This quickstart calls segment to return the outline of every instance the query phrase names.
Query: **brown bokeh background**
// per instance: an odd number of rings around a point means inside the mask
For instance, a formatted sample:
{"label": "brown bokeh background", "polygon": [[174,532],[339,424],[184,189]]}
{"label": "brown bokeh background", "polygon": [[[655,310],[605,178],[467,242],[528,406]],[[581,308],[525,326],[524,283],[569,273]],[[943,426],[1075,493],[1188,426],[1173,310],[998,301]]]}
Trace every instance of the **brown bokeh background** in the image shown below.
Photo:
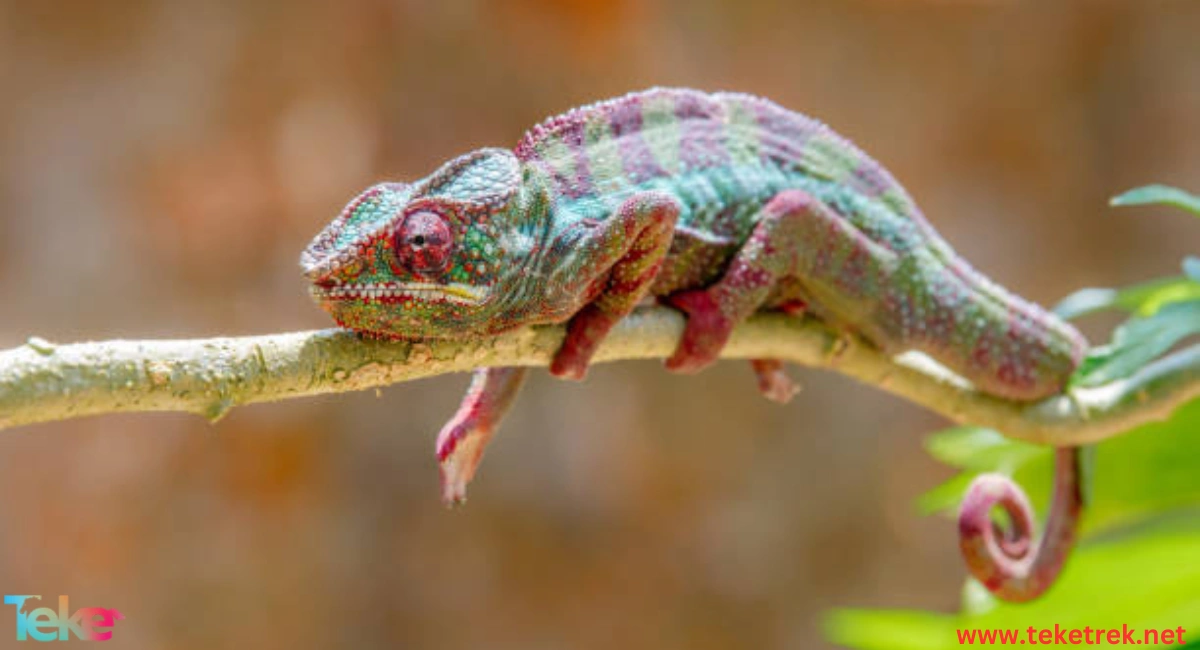
{"label": "brown bokeh background", "polygon": [[[261,333],[327,326],[306,293],[296,262],[303,246],[359,188],[379,179],[411,179],[471,147],[514,144],[526,126],[573,105],[656,84],[753,91],[825,120],[889,165],[955,247],[996,280],[1045,304],[1081,286],[1125,284],[1170,272],[1195,243],[1195,224],[1164,210],[1110,211],[1108,196],[1149,180],[1200,188],[1200,3],[1180,1],[1064,2],[682,0],[245,2],[0,0],[0,347],[16,346],[33,333],[55,341]],[[70,594],[72,606],[116,607],[128,617],[117,626],[112,648],[819,648],[821,612],[840,605],[956,609],[963,573],[950,521],[917,515],[913,498],[950,475],[921,451],[922,436],[944,422],[912,405],[830,374],[796,369],[807,389],[787,408],[760,399],[743,364],[723,364],[695,378],[672,377],[651,362],[597,366],[584,386],[535,377],[501,433],[463,510],[447,513],[438,502],[431,438],[456,405],[467,378],[445,377],[362,393],[237,409],[217,425],[176,413],[115,416],[22,428],[0,436],[0,593]],[[0,648],[13,641],[12,607],[0,608]]]}

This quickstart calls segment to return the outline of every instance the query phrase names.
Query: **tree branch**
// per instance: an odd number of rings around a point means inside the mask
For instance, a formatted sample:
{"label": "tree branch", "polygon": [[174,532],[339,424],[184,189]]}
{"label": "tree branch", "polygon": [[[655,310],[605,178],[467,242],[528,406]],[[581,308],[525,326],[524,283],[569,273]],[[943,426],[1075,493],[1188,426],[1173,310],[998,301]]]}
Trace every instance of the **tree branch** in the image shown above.
{"label": "tree branch", "polygon": [[[313,395],[351,391],[484,366],[546,366],[562,338],[561,326],[529,328],[480,341],[386,342],[362,339],[346,330],[324,330],[249,337],[151,341],[118,341],[57,345],[33,338],[24,346],[0,352],[0,428],[104,413],[142,411],[186,411],[216,420],[234,406]],[[1031,403],[1017,403],[978,393],[956,377],[908,355],[894,360],[855,336],[836,333],[817,322],[767,314],[757,316],[737,328],[722,356],[726,358],[778,358],[802,365],[834,370],[918,403],[957,422],[992,427],[1012,437],[1038,443],[1062,446],[1094,442],[1120,433],[1138,424],[1164,418],[1176,407],[1200,395],[1200,345],[1153,362],[1128,379]],[[637,311],[614,329],[597,353],[596,362],[665,357],[673,351],[683,327],[683,316],[665,307],[648,307]]]}

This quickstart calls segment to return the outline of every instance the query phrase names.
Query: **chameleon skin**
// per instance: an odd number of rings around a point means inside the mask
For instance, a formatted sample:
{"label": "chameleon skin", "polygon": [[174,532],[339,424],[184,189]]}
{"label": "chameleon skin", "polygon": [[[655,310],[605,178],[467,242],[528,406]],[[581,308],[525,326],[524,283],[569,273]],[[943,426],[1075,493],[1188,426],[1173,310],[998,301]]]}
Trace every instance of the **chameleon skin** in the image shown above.
{"label": "chameleon skin", "polygon": [[[666,364],[671,371],[695,372],[715,361],[735,325],[760,309],[810,313],[838,329],[857,333],[887,353],[921,350],[987,393],[1012,400],[1033,400],[1059,392],[1087,349],[1085,339],[1069,325],[988,280],[959,258],[931,227],[906,192],[881,165],[820,122],[750,95],[655,88],[571,110],[533,127],[512,150],[484,148],[456,158],[419,182],[378,184],[358,196],[311,244],[300,259],[315,299],[341,325],[370,336],[401,339],[482,337],[533,324],[567,323],[567,334],[549,369],[559,377],[580,379],[610,327],[650,296],[686,312],[688,322],[678,347]],[[514,397],[523,374],[506,369],[482,369],[459,411],[438,436],[445,499],[460,502],[485,444]],[[773,359],[753,363],[763,393],[783,402],[796,390]]]}

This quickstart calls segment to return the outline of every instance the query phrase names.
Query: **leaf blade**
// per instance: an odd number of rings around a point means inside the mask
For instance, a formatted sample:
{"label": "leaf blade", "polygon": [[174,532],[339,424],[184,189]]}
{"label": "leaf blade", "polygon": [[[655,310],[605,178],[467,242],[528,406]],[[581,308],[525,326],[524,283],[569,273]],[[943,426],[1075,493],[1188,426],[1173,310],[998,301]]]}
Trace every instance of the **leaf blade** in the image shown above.
{"label": "leaf blade", "polygon": [[1149,205],[1168,205],[1188,211],[1195,215],[1200,216],[1200,198],[1178,188],[1157,184],[1153,184],[1132,189],[1110,199],[1110,205],[1115,207]]}

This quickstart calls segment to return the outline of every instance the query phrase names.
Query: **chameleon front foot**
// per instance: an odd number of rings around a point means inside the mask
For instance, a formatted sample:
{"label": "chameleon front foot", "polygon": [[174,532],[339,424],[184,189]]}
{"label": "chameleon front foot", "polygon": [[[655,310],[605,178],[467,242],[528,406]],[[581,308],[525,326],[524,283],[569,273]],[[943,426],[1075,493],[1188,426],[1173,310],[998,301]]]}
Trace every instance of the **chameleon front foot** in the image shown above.
{"label": "chameleon front foot", "polygon": [[596,280],[604,282],[603,288],[596,297],[580,309],[569,321],[566,336],[550,367],[550,372],[559,378],[579,380],[584,378],[592,356],[613,326],[630,312],[647,295],[667,253],[681,208],[679,201],[671,194],[655,191],[636,193],[624,201],[609,220],[591,225],[591,231],[573,245],[595,257],[581,260],[588,268],[573,274],[571,280],[579,284],[574,293],[585,294],[587,285]]}
{"label": "chameleon front foot", "polygon": [[687,314],[687,323],[682,337],[674,353],[665,363],[666,368],[674,372],[689,374],[698,372],[715,361],[728,340],[735,323],[726,316],[710,290],[694,290],[680,292],[667,297],[665,302]]}
{"label": "chameleon front foot", "polygon": [[591,303],[572,318],[565,338],[549,367],[549,372],[558,378],[579,381],[585,378],[591,358],[601,342],[619,318],[615,320],[612,315]]}

